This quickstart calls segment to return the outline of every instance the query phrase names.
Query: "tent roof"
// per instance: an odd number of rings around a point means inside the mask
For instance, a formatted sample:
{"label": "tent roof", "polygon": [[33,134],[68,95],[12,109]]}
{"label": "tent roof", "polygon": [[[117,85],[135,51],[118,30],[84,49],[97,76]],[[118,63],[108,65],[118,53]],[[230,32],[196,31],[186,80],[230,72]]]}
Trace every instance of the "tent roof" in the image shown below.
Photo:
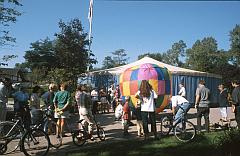
{"label": "tent roof", "polygon": [[99,73],[109,73],[119,75],[124,71],[129,68],[135,66],[147,63],[150,63],[155,64],[161,67],[165,67],[169,70],[171,74],[186,75],[199,76],[203,76],[212,77],[221,78],[221,76],[219,75],[209,73],[198,71],[182,68],[170,65],[156,60],[146,56],[146,57],[143,58],[134,62],[130,63],[126,65],[121,66],[113,68],[105,69],[106,70],[101,70],[90,72],[90,74]]}

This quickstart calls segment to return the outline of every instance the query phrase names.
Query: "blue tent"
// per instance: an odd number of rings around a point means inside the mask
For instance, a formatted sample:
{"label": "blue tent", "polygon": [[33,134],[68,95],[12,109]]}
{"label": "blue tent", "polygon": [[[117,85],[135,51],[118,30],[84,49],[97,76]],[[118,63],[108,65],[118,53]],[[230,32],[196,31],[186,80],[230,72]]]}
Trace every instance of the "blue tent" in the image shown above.
{"label": "blue tent", "polygon": [[206,84],[206,87],[210,89],[211,93],[211,103],[213,104],[217,104],[218,102],[218,98],[217,98],[219,93],[217,87],[221,82],[222,78],[220,75],[213,74],[182,68],[163,63],[149,57],[145,57],[141,59],[129,64],[117,67],[104,70],[95,71],[90,73],[92,81],[92,82],[96,87],[100,84],[106,87],[109,86],[110,82],[114,82],[115,84],[119,84],[119,75],[125,70],[129,68],[140,64],[149,63],[156,64],[159,66],[165,67],[168,69],[172,76],[172,83],[171,81],[172,89],[172,95],[177,95],[177,94],[179,90],[178,85],[182,82],[185,84],[187,101],[188,100],[191,104],[195,102],[195,94],[198,84],[199,80],[205,80]]}

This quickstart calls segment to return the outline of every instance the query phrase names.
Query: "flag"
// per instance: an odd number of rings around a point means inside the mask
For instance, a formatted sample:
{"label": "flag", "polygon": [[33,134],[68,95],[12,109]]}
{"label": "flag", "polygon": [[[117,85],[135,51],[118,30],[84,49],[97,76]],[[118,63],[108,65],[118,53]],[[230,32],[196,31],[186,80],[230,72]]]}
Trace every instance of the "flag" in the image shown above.
{"label": "flag", "polygon": [[89,29],[90,27],[89,32],[89,44],[91,42],[91,38],[92,28],[92,24],[93,10],[93,0],[90,0],[89,9],[88,17],[89,23]]}

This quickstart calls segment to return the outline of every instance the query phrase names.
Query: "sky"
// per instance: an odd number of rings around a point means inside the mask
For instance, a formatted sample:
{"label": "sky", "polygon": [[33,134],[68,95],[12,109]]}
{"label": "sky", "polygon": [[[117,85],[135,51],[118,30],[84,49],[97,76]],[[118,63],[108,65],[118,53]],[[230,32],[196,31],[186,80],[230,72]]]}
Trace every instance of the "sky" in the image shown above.
{"label": "sky", "polygon": [[[110,53],[120,49],[125,49],[129,58],[128,63],[135,61],[139,55],[149,52],[153,53],[158,52],[165,52],[170,49],[173,43],[183,40],[187,44],[187,48],[191,48],[194,43],[199,39],[212,36],[217,40],[218,48],[226,50],[230,49],[229,32],[238,24],[240,24],[240,1],[156,1],[150,1],[100,0],[94,0],[92,36],[93,37],[91,49],[99,63],[94,67],[101,67],[104,57],[113,55]],[[14,54],[19,56],[10,61],[8,67],[14,67],[15,63],[21,63],[25,61],[23,57],[26,51],[30,49],[30,43],[47,38],[54,39],[54,34],[60,32],[58,25],[60,19],[68,23],[71,19],[78,18],[81,20],[85,32],[89,32],[88,14],[89,4],[89,0],[26,0],[22,1],[23,6],[16,8],[23,13],[15,24],[11,24],[9,28],[12,36],[16,37],[16,42],[13,47],[0,47],[0,58],[7,54]]]}

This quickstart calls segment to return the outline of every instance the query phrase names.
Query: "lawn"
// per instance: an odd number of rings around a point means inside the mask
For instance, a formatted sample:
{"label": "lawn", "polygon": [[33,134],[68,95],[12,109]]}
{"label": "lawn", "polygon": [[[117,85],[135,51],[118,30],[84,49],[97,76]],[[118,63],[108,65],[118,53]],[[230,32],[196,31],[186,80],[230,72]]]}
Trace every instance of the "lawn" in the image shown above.
{"label": "lawn", "polygon": [[[143,140],[132,140],[122,141],[107,143],[108,142],[96,144],[93,146],[87,146],[79,147],[79,150],[63,152],[61,154],[57,154],[58,156],[62,155],[73,156],[99,156],[97,155],[106,156],[116,156],[120,155],[123,156],[127,155],[134,156],[155,156],[159,155],[164,156],[215,156],[216,152],[215,147],[213,143],[214,138],[219,135],[223,135],[223,132],[213,133],[202,135],[198,135],[194,141],[187,143],[181,143],[173,136],[162,138],[159,140],[150,139],[145,141]],[[54,155],[57,153],[51,153]]]}

